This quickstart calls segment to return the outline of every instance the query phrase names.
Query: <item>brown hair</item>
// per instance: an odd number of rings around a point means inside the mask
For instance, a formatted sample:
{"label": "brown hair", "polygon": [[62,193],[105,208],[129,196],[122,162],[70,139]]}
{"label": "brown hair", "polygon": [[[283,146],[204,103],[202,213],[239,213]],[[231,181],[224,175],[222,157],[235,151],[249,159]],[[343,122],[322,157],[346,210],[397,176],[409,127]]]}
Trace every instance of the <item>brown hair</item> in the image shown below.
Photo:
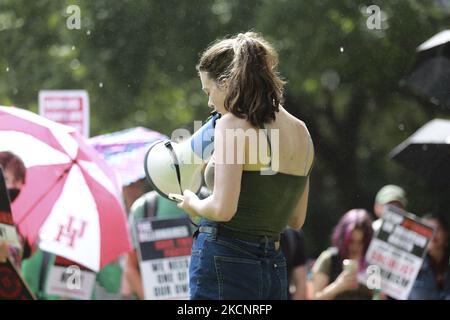
{"label": "brown hair", "polygon": [[25,166],[23,162],[18,156],[11,152],[7,151],[2,151],[4,152],[0,152],[0,166],[5,170],[11,170],[15,180],[20,182],[25,183],[25,176],[26,170]]}
{"label": "brown hair", "polygon": [[278,55],[272,46],[260,36],[253,32],[241,33],[235,37],[218,41],[208,47],[201,57],[196,70],[207,72],[211,78],[219,84],[227,83],[228,91],[225,100],[225,109],[240,118],[246,118],[253,126],[262,127],[264,123],[270,122],[275,119],[275,112],[279,112],[279,106],[283,101],[283,88],[285,83],[280,77],[276,69],[278,62]]}

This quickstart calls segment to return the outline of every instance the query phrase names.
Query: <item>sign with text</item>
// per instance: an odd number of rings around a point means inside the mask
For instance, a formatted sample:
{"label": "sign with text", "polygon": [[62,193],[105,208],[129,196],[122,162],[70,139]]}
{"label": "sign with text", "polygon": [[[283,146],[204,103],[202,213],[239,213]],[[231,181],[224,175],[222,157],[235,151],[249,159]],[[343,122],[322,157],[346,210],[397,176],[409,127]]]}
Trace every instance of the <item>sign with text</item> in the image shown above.
{"label": "sign with text", "polygon": [[142,277],[145,299],[150,300],[183,299],[188,299],[188,269],[190,258],[192,242],[192,235],[189,218],[158,220],[151,218],[145,218],[137,221],[135,226],[137,238],[139,243],[138,249],[140,262],[140,268]]}
{"label": "sign with text", "polygon": [[26,283],[22,278],[19,272],[11,261],[9,259],[3,263],[0,262],[0,300],[35,300],[36,298],[28,287]]}
{"label": "sign with text", "polygon": [[47,295],[55,295],[61,297],[72,299],[86,300],[90,300],[94,290],[96,278],[95,272],[89,270],[71,261],[58,256],[57,256],[54,264],[50,269],[47,280],[46,291]]}
{"label": "sign with text", "polygon": [[5,242],[10,246],[20,249],[21,247],[19,240],[18,235],[15,224],[14,224],[10,205],[10,201],[4,178],[3,172],[0,166],[0,241]]}
{"label": "sign with text", "polygon": [[87,91],[81,90],[43,90],[39,92],[39,114],[46,118],[59,123],[73,127],[82,135],[87,138],[89,137],[89,100]]}
{"label": "sign with text", "polygon": [[382,218],[383,220],[381,227],[370,243],[366,256],[368,263],[379,267],[381,279],[381,290],[386,294],[396,299],[401,300],[407,299],[419,271],[421,267],[427,250],[427,246],[433,235],[434,229],[426,224],[419,217],[392,206],[387,206]]}

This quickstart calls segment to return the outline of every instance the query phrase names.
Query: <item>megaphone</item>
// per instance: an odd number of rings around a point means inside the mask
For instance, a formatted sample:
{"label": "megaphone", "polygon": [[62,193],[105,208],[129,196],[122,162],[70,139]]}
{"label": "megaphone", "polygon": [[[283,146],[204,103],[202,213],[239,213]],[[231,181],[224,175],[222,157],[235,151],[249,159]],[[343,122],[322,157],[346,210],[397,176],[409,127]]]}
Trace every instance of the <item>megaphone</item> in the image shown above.
{"label": "megaphone", "polygon": [[216,122],[221,116],[219,113],[214,111],[207,120],[208,121],[188,139],[179,143],[169,140],[161,140],[154,143],[150,146],[146,154],[144,162],[144,168],[147,180],[155,191],[165,198],[169,199],[169,194],[183,194],[183,190],[188,189],[195,193],[199,193],[202,186],[202,170],[203,166],[211,157],[213,152],[214,130]]}

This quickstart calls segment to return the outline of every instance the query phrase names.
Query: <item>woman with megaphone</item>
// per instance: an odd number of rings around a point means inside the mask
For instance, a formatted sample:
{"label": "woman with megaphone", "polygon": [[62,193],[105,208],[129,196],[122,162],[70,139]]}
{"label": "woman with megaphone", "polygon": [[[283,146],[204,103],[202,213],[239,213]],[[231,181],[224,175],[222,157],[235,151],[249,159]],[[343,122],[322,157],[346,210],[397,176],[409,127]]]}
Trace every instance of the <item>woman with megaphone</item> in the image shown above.
{"label": "woman with megaphone", "polygon": [[189,274],[191,299],[287,299],[287,287],[286,260],[279,246],[280,233],[287,225],[296,229],[302,227],[306,216],[310,174],[314,157],[313,144],[306,125],[286,111],[282,104],[284,83],[277,73],[277,54],[271,45],[258,34],[250,32],[215,42],[204,52],[197,67],[203,90],[209,97],[208,105],[222,115],[216,122],[214,130],[214,153],[205,170],[205,179],[212,191],[210,196],[202,200],[191,190],[185,190],[177,205],[194,217],[201,216],[198,229],[194,236]]}

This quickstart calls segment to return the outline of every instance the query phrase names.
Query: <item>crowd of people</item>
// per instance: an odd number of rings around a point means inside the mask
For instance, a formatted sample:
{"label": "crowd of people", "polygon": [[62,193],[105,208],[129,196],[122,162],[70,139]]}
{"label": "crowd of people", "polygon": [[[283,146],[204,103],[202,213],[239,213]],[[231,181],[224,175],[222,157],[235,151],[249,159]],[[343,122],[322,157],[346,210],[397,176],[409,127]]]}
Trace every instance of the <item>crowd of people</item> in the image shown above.
{"label": "crowd of people", "polygon": [[[136,220],[148,217],[163,219],[188,215],[199,224],[194,235],[189,267],[189,294],[191,299],[355,299],[393,298],[373,290],[357,279],[368,267],[366,254],[374,235],[379,231],[386,205],[390,205],[403,209],[407,208],[406,192],[400,186],[388,185],[382,188],[375,197],[373,212],[376,220],[369,211],[361,208],[352,208],[342,215],[331,236],[330,247],[323,251],[309,269],[306,256],[308,240],[301,231],[305,220],[308,204],[309,181],[314,161],[314,146],[306,125],[287,111],[282,104],[284,82],[277,72],[277,55],[271,44],[257,34],[250,32],[215,42],[202,54],[197,67],[203,91],[208,95],[208,105],[222,115],[215,128],[215,134],[226,139],[214,139],[214,156],[204,171],[204,180],[209,182],[209,191],[203,196],[184,189],[179,203],[172,202],[153,191],[144,194],[143,181],[124,189],[124,202],[129,212],[129,226],[134,249],[124,257],[106,266],[96,274],[96,285],[104,291],[92,291],[92,299],[110,298],[139,299],[145,298],[134,224]],[[410,299],[450,299],[449,227],[441,216],[429,215],[424,218],[436,230],[419,273],[410,294]],[[38,299],[59,299],[45,293],[45,283],[49,268],[58,257],[39,248],[38,244],[27,244],[22,238],[23,250],[15,253],[6,243],[0,243],[0,261],[11,258],[21,271],[22,275]],[[271,174],[261,174],[268,166],[258,157],[256,163],[223,163],[235,151],[234,139],[228,140],[227,130],[263,130],[262,145],[266,146]],[[0,164],[3,168],[11,200],[14,200],[26,180],[25,167],[19,158],[9,151],[0,154]],[[238,152],[248,155],[249,145],[243,144]],[[272,141],[268,132],[278,132],[279,141]]]}
{"label": "crowd of people", "polygon": [[[371,240],[381,226],[383,213],[385,206],[392,205],[402,209],[407,209],[407,200],[405,191],[397,185],[387,185],[380,189],[374,199],[373,214],[364,209],[352,209],[342,215],[334,229],[330,239],[330,246],[317,257],[307,257],[306,248],[308,241],[301,229],[286,228],[281,235],[281,247],[287,262],[288,285],[286,287],[286,296],[291,300],[322,299],[393,299],[381,292],[370,289],[358,280],[358,274],[364,273],[367,268],[366,253]],[[92,292],[92,299],[145,299],[137,249],[137,243],[134,224],[137,219],[152,217],[159,219],[168,219],[186,216],[186,212],[177,207],[175,203],[161,196],[155,191],[145,192],[145,181],[140,181],[141,188],[126,200],[132,203],[129,208],[129,225],[134,249],[118,261],[108,265],[96,275],[96,290]],[[409,299],[450,299],[450,272],[449,225],[442,215],[431,213],[423,216],[423,220],[435,229],[435,233],[428,245],[426,256],[412,288]],[[36,245],[31,246],[21,237],[22,250],[15,250],[4,242],[0,242],[0,262],[10,258],[21,271],[22,276],[38,299],[60,299],[61,297],[46,294],[44,286],[46,274],[57,257],[53,254],[43,251]],[[20,158],[10,152],[0,152],[0,164],[4,171],[5,181],[11,200],[16,199],[21,187],[26,181],[25,167]],[[356,268],[346,268],[345,263],[349,260],[356,261]]]}

